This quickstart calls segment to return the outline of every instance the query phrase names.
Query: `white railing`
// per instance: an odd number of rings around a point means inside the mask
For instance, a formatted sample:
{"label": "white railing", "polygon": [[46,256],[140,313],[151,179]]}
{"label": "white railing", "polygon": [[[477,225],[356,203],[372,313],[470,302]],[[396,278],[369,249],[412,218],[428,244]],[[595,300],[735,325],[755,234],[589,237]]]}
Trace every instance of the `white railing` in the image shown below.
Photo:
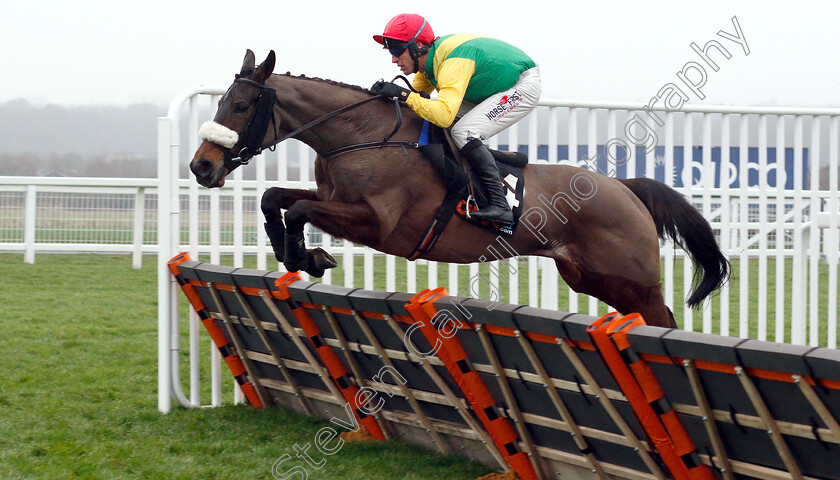
{"label": "white railing", "polygon": [[157,253],[156,228],[155,229],[157,179],[45,177],[0,177],[0,252],[23,252],[25,262],[34,263],[37,252],[69,252],[132,253],[134,268],[140,268],[143,253]]}

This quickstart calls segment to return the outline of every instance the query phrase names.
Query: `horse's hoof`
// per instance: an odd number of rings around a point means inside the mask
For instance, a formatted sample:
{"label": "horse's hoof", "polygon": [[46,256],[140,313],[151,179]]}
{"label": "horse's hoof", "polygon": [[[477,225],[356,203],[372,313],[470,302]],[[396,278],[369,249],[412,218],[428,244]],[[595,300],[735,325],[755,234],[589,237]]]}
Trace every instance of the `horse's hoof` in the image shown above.
{"label": "horse's hoof", "polygon": [[316,248],[307,251],[307,255],[311,257],[311,263],[316,265],[319,268],[327,269],[334,268],[338,266],[337,261],[327,252],[321,248]]}
{"label": "horse's hoof", "polygon": [[307,251],[307,256],[309,260],[308,265],[305,271],[312,276],[318,278],[322,277],[327,269],[334,268],[338,265],[335,259],[328,253],[321,248],[316,248]]}

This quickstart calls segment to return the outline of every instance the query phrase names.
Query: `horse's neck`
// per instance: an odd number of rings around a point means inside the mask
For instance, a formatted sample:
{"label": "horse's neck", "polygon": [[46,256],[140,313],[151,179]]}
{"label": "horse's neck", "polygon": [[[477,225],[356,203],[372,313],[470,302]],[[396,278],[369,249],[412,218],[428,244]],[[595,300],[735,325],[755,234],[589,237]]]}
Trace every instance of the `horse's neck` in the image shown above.
{"label": "horse's neck", "polygon": [[[323,116],[366,98],[367,94],[360,90],[319,80],[294,77],[283,75],[273,75],[272,80],[277,91],[277,103],[275,107],[280,117],[280,128],[291,131]],[[295,136],[321,154],[346,146],[383,139],[393,128],[397,118],[382,102],[374,101],[367,103],[320,124],[316,125]]]}

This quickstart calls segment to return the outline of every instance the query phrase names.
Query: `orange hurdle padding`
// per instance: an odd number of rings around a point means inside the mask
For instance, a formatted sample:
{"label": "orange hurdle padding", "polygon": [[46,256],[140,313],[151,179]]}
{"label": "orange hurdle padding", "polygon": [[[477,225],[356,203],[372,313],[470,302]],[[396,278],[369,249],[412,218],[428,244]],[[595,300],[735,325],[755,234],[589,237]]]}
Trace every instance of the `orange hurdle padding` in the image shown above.
{"label": "orange hurdle padding", "polygon": [[413,297],[405,307],[431,347],[440,346],[435,353],[444,364],[453,379],[462,392],[503,457],[521,480],[537,480],[536,473],[526,453],[519,450],[517,445],[519,437],[507,418],[498,414],[496,403],[477,371],[473,369],[461,344],[455,335],[442,335],[440,331],[441,326],[435,326],[432,321],[439,313],[433,302],[437,297],[449,295],[444,287],[431,290],[424,290]]}
{"label": "orange hurdle padding", "polygon": [[187,281],[181,277],[179,265],[190,259],[188,253],[182,253],[172,258],[168,263],[169,269],[181,287],[224,360],[248,401],[257,408],[265,408],[257,394],[255,387],[248,377],[244,364],[222,331],[210,316],[199,295],[195,290],[193,283]]}
{"label": "orange hurdle padding", "polygon": [[[347,369],[329,345],[325,343],[318,326],[312,319],[303,304],[293,301],[288,290],[289,285],[301,280],[297,272],[290,272],[275,281],[278,290],[276,298],[285,301],[312,344],[316,352],[343,396],[350,406],[360,425],[368,431],[372,437],[380,440],[385,439],[385,435],[375,418],[363,412],[357,400],[357,395],[361,390],[356,384],[352,383]],[[320,306],[307,304],[311,307],[320,308]]]}
{"label": "orange hurdle padding", "polygon": [[608,330],[612,322],[620,323],[623,319],[616,311],[603,316],[589,327],[588,331],[601,356],[605,362],[622,391],[627,398],[642,427],[645,431],[653,447],[659,454],[675,480],[690,480],[691,476],[676,451],[670,438],[656,413],[647,401],[641,388],[636,382],[634,377],[609,335]]}
{"label": "orange hurdle padding", "polygon": [[679,420],[678,416],[672,408],[656,378],[646,361],[634,352],[627,337],[628,332],[639,325],[646,325],[640,314],[631,314],[624,317],[619,321],[613,322],[607,327],[607,332],[629,367],[651,408],[657,413],[673,444],[676,452],[680,457],[688,470],[691,479],[710,480],[715,478],[708,466],[701,463],[696,447]]}
{"label": "orange hurdle padding", "polygon": [[695,446],[680,423],[647,364],[635,355],[630,349],[627,332],[639,325],[646,325],[640,314],[633,314],[623,317],[614,311],[600,318],[589,327],[588,331],[593,341],[620,388],[627,398],[649,439],[675,480],[713,480],[714,476],[707,466],[699,462]]}

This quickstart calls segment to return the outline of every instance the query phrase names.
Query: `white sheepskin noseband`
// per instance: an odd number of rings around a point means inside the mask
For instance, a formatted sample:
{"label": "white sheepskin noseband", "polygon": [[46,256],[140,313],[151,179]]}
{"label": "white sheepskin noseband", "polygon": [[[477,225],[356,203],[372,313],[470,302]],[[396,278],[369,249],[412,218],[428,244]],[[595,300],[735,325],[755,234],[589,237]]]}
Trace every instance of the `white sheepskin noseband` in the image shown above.
{"label": "white sheepskin noseband", "polygon": [[238,134],[234,131],[224,126],[213,121],[207,121],[200,127],[199,134],[201,139],[211,142],[229,149],[236,145],[238,138]]}

